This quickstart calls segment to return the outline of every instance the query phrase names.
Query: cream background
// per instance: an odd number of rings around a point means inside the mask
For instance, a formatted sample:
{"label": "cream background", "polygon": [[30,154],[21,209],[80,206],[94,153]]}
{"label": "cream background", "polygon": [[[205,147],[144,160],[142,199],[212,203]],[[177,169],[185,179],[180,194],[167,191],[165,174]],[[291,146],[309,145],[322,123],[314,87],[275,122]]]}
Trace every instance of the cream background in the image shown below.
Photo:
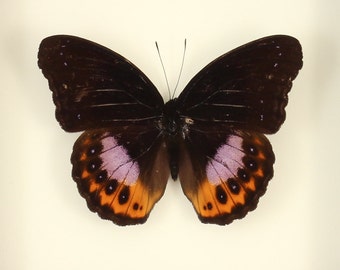
{"label": "cream background", "polygon": [[[0,90],[1,143],[0,216],[0,269],[142,269],[262,269],[329,269],[339,269],[340,218],[339,211],[340,196],[339,161],[340,70],[339,1],[301,0],[218,1],[148,0],[141,1],[65,0],[52,1],[2,0],[0,6],[1,13],[0,58],[1,85]],[[40,41],[47,36],[62,33],[75,35],[93,40],[122,54],[143,70],[167,98],[166,86],[154,44],[158,40],[171,86],[176,82],[182,55],[183,41],[187,37],[187,53],[179,90],[206,64],[223,53],[252,40],[272,34],[289,34],[299,39],[303,47],[304,66],[294,84],[287,110],[287,120],[278,133],[270,137],[276,156],[275,175],[257,209],[245,218],[225,227],[200,224],[191,205],[184,196],[178,182],[169,181],[165,195],[153,210],[146,224],[132,227],[120,227],[99,218],[88,210],[71,179],[70,157],[72,146],[79,134],[67,134],[59,126],[54,117],[54,107],[46,81],[37,66],[37,52]]]}

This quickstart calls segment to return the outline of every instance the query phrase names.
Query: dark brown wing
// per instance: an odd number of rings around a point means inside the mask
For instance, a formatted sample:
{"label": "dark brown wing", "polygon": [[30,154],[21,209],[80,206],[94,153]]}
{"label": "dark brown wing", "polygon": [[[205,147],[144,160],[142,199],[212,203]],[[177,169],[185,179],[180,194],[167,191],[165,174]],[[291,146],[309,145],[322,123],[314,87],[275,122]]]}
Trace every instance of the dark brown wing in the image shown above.
{"label": "dark brown wing", "polygon": [[161,109],[164,103],[162,97],[149,79],[134,65],[126,59],[115,52],[93,42],[78,37],[58,35],[46,38],[41,42],[38,55],[38,64],[44,75],[48,79],[50,88],[53,93],[53,99],[56,106],[56,117],[65,131],[79,131],[92,128],[100,128],[129,123],[135,123],[144,124],[155,119],[161,113]]}
{"label": "dark brown wing", "polygon": [[287,95],[291,88],[294,80],[302,66],[302,52],[300,43],[294,37],[279,35],[267,37],[251,42],[233,50],[219,57],[204,68],[190,81],[179,97],[181,114],[183,118],[187,117],[192,119],[197,125],[209,126],[213,123],[216,127],[220,124],[235,128],[255,131],[265,133],[275,133],[285,120],[285,107],[288,101]]}

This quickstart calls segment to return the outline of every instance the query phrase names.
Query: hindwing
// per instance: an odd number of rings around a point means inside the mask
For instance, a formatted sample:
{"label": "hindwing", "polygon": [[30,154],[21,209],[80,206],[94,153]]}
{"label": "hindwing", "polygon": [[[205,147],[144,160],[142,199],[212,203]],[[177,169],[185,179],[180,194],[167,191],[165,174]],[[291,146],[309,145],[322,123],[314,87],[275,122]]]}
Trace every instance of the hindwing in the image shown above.
{"label": "hindwing", "polygon": [[132,128],[127,127],[121,130],[113,129],[100,129],[85,131],[75,143],[71,160],[73,167],[72,175],[78,186],[79,192],[86,200],[89,207],[92,211],[97,212],[102,218],[109,219],[119,225],[126,225],[144,223],[155,203],[160,199],[164,192],[169,175],[168,158],[166,146],[158,132],[152,129],[142,131],[132,125]]}

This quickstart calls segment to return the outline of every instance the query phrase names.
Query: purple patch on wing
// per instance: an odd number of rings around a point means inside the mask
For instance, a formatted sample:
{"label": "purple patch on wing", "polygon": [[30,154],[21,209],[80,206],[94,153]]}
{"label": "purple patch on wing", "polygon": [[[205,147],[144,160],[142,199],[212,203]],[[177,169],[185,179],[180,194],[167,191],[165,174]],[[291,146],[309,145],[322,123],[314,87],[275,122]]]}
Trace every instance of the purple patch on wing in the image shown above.
{"label": "purple patch on wing", "polygon": [[225,181],[230,178],[234,178],[237,174],[238,169],[242,166],[243,163],[242,160],[245,154],[242,149],[242,145],[243,141],[242,137],[233,135],[230,135],[226,141],[226,144],[221,145],[217,150],[215,156],[211,159],[209,161],[206,168],[207,177],[210,183],[214,185],[218,185],[221,181]]}
{"label": "purple patch on wing", "polygon": [[137,181],[139,174],[139,168],[137,163],[131,159],[126,150],[123,146],[118,144],[117,140],[113,136],[109,136],[104,138],[101,142],[103,146],[103,149],[100,158],[102,159],[103,163],[102,167],[107,171],[108,176],[112,179],[116,179],[120,182],[124,182],[124,184],[129,185],[133,184]]}

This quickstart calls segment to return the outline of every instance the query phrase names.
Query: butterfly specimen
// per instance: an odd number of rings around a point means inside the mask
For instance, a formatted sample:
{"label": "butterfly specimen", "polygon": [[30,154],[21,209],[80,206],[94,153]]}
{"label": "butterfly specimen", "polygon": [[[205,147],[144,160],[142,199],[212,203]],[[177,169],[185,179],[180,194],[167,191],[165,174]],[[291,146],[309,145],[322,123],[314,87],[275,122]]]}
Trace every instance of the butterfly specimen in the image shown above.
{"label": "butterfly specimen", "polygon": [[156,202],[162,197],[170,174],[174,180],[179,178],[183,191],[192,204],[202,222],[224,225],[243,217],[250,211],[256,208],[259,198],[265,193],[268,182],[273,175],[274,154],[270,143],[264,134],[272,134],[278,131],[285,118],[285,109],[292,83],[302,66],[302,50],[298,40],[290,36],[278,35],[262,38],[241,46],[217,58],[201,70],[187,85],[179,96],[165,103],[154,85],[136,66],[120,55],[98,44],[75,36],[59,35],[48,37],[41,42],[38,55],[38,64],[49,83],[56,109],[56,117],[63,129],[69,132],[84,131],[74,144],[71,160],[73,166],[72,175],[81,195],[86,199],[89,209],[119,225],[144,224]]}

